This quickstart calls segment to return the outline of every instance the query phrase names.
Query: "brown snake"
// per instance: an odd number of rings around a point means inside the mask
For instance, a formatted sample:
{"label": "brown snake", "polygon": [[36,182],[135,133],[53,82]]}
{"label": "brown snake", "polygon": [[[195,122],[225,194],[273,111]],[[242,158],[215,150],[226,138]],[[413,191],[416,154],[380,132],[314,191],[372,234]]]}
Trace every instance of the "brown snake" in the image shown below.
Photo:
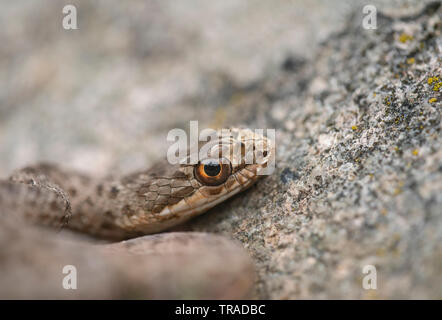
{"label": "brown snake", "polygon": [[[218,235],[193,232],[172,232],[149,236],[145,235],[164,231],[204,212],[255,183],[259,177],[258,171],[267,166],[267,160],[274,155],[274,148],[266,138],[245,129],[231,129],[232,136],[228,142],[229,147],[239,144],[242,152],[240,160],[231,152],[224,154],[221,163],[219,149],[210,149],[207,155],[208,160],[203,159],[197,164],[170,165],[166,160],[148,169],[119,178],[95,179],[84,174],[47,164],[28,167],[14,173],[9,180],[0,181],[0,275],[0,298],[240,298],[245,296],[253,283],[253,267],[249,258],[237,244]],[[79,286],[77,290],[65,290],[61,285],[63,275],[61,271],[64,265],[74,265],[78,271]],[[264,152],[264,162],[247,164],[244,160],[244,141],[252,142],[253,150],[259,145]],[[110,241],[130,240],[98,246],[90,244],[90,239],[80,238],[79,232]],[[50,227],[60,228],[60,224],[64,228],[61,235],[50,231]],[[72,234],[64,229],[75,230]]]}

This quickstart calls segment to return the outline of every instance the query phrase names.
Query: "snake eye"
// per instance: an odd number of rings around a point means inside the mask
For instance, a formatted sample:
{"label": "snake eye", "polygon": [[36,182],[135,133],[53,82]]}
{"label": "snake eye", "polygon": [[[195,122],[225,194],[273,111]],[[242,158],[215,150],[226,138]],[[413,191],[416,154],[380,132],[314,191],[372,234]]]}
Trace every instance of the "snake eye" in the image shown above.
{"label": "snake eye", "polygon": [[195,176],[197,180],[206,185],[211,186],[217,186],[225,182],[231,173],[231,166],[229,161],[223,158],[221,159],[207,159],[199,162],[195,169]]}

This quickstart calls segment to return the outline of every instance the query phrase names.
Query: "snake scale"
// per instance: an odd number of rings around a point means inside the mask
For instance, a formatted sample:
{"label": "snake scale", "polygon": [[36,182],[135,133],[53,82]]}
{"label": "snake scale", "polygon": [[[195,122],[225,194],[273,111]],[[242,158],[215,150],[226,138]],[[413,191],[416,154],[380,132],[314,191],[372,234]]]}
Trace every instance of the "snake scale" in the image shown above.
{"label": "snake scale", "polygon": [[[52,164],[42,164],[27,167],[16,172],[7,180],[0,181],[0,275],[0,298],[241,298],[247,295],[254,280],[252,261],[238,244],[219,235],[197,232],[163,232],[196,216],[254,184],[259,178],[258,171],[266,167],[268,159],[274,155],[274,149],[266,138],[247,129],[231,129],[232,135],[226,144],[230,147],[240,144],[241,152],[239,160],[231,151],[225,154],[213,148],[196,164],[183,163],[175,165],[162,161],[146,170],[138,171],[122,177],[108,176],[102,180]],[[67,290],[61,286],[64,275],[61,270],[67,265],[74,265],[78,274],[78,289]],[[264,151],[264,161],[249,164],[245,162],[244,141],[251,142],[254,152],[257,145]],[[93,242],[91,237],[104,240]]]}

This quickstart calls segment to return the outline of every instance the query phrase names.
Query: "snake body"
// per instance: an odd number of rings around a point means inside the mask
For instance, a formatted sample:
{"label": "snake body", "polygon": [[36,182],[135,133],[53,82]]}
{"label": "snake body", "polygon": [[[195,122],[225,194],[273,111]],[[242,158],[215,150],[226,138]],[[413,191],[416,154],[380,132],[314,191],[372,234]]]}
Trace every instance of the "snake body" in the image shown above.
{"label": "snake body", "polygon": [[[141,297],[180,298],[185,290],[192,297],[198,297],[201,292],[217,297],[240,298],[249,288],[253,280],[251,263],[238,246],[219,236],[201,233],[166,233],[150,236],[143,236],[166,230],[206,211],[210,208],[249,187],[259,179],[258,170],[267,166],[267,160],[257,163],[245,163],[243,151],[239,160],[232,151],[222,155],[229,163],[229,169],[214,176],[201,177],[198,170],[211,169],[210,165],[184,163],[171,166],[166,160],[146,169],[119,178],[110,176],[103,179],[97,179],[78,172],[50,164],[42,164],[27,167],[16,172],[8,180],[0,181],[0,204],[3,241],[10,241],[11,236],[19,244],[19,252],[11,253],[11,247],[2,246],[1,256],[13,257],[12,262],[22,255],[31,256],[37,270],[50,266],[75,263],[83,268],[87,278],[96,280],[97,270],[90,267],[90,260],[101,261],[110,275],[117,273],[125,288],[132,281],[143,287]],[[43,293],[31,287],[25,292],[5,289],[9,274],[25,277],[31,283],[36,280],[34,275],[25,274],[15,267],[19,262],[10,263],[3,261],[0,265],[2,273],[0,297],[31,297],[33,293],[40,297],[66,297],[66,293],[52,283]],[[254,151],[257,145],[266,150],[266,160],[274,155],[274,150],[267,139],[248,130],[231,129],[232,136],[227,142],[228,146],[239,145],[244,152],[244,141],[252,142]],[[69,241],[66,250],[66,241],[50,231],[45,226],[69,229],[110,241],[131,240],[99,246]],[[210,283],[203,291],[192,289],[196,284],[189,282],[195,272],[202,275],[219,270],[220,259],[229,261],[231,268],[224,276],[226,282]],[[109,285],[104,279],[101,284],[77,292],[77,297],[108,297],[104,292]],[[206,157],[213,159],[221,156],[218,149],[211,148]],[[48,250],[44,255],[49,255],[45,261],[41,262],[42,245]],[[128,266],[127,260],[134,256],[138,258]],[[164,283],[173,283],[173,288],[167,288]],[[182,266],[170,267],[175,263]],[[183,290],[178,290],[180,282]],[[235,288],[232,282],[240,286]],[[125,261],[122,265],[121,256]]]}

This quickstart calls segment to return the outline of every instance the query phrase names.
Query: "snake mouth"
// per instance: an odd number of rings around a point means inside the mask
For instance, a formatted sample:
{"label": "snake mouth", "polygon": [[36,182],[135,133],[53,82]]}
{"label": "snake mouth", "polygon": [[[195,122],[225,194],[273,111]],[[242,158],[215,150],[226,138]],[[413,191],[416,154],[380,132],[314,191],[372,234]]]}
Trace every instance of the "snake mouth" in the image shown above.
{"label": "snake mouth", "polygon": [[248,188],[255,183],[258,178],[249,179],[244,183],[242,184],[232,176],[230,177],[236,181],[230,186],[229,191],[223,186],[219,186],[225,190],[215,195],[213,195],[209,200],[204,192],[213,192],[217,187],[206,186],[197,190],[191,195],[183,199],[179,202],[173,205],[165,206],[159,214],[155,215],[155,219],[153,221],[151,216],[143,222],[144,219],[138,220],[137,226],[133,230],[145,234],[149,234],[163,231],[185,222],[205,212],[211,208],[233,196]]}

